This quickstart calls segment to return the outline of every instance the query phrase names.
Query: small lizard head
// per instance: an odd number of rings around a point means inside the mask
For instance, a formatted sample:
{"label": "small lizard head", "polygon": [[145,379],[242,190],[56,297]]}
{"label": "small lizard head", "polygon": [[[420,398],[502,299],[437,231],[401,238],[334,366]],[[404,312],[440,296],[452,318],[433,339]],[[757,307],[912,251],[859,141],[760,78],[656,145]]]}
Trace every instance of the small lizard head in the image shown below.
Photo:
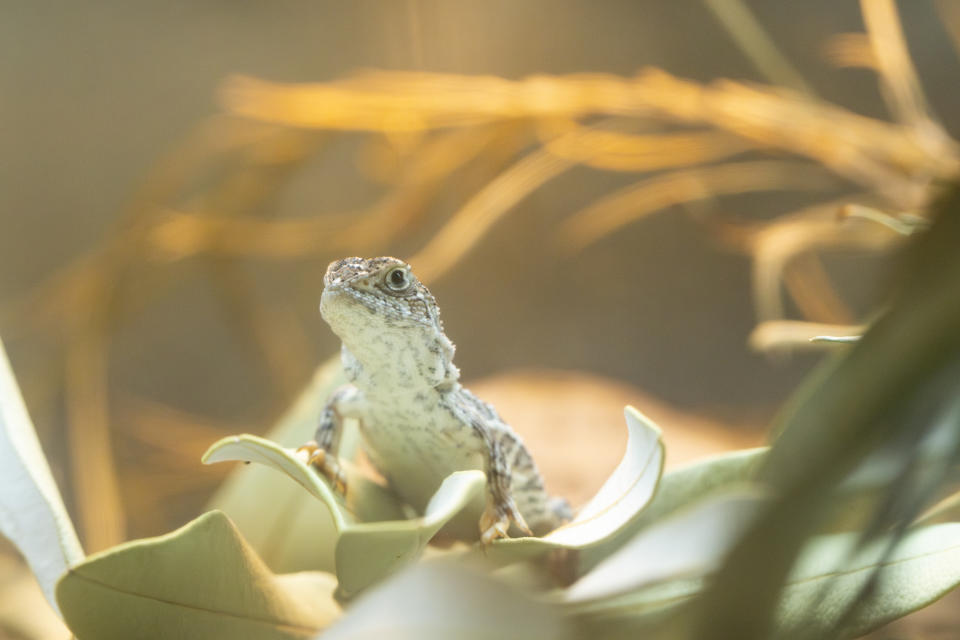
{"label": "small lizard head", "polygon": [[345,367],[352,382],[356,382],[357,366],[380,375],[380,380],[390,380],[389,384],[425,385],[434,386],[455,381],[460,373],[452,362],[454,346],[444,333],[436,301],[430,292],[413,274],[408,264],[393,257],[362,258],[352,257],[330,263],[325,275],[320,307],[322,317],[343,342]]}
{"label": "small lizard head", "polygon": [[365,258],[351,257],[332,262],[329,266],[324,277],[325,288],[321,300],[320,308],[323,318],[342,339],[349,339],[344,334],[352,331],[359,322],[369,328],[377,327],[397,329],[408,327],[423,327],[443,332],[436,301],[430,292],[413,274],[408,264],[396,258],[390,257]]}

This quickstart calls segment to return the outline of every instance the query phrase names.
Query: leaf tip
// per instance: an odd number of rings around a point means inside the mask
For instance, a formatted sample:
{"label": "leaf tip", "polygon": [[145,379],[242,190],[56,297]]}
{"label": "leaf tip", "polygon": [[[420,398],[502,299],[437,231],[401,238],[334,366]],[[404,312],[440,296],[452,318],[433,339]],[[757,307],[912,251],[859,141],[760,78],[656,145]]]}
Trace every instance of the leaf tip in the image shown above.
{"label": "leaf tip", "polygon": [[202,464],[209,465],[224,461],[225,459],[216,457],[216,453],[223,447],[229,444],[235,444],[241,442],[241,437],[236,435],[232,435],[220,439],[211,445],[201,457]]}
{"label": "leaf tip", "polygon": [[655,432],[658,437],[662,436],[662,429],[651,419],[636,408],[631,405],[626,405],[624,409],[624,416],[628,423],[628,425],[635,422]]}

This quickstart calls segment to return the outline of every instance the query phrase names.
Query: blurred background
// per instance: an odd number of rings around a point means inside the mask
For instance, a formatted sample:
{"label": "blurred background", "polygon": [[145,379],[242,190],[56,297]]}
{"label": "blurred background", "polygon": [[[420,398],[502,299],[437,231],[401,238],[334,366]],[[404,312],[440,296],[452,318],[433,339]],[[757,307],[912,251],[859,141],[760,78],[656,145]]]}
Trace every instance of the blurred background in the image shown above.
{"label": "blurred background", "polygon": [[89,552],[135,537],[163,533],[195,516],[230,469],[199,465],[199,455],[217,438],[238,432],[264,433],[340,345],[316,312],[325,266],[343,255],[395,255],[409,260],[438,298],[465,383],[494,404],[528,441],[554,487],[579,502],[591,495],[623,452],[622,406],[629,401],[662,423],[672,465],[711,451],[760,443],[771,417],[829,345],[808,343],[811,335],[853,335],[883,303],[891,257],[905,235],[923,226],[920,209],[939,181],[958,170],[960,10],[950,2],[707,1],[690,3],[547,0],[467,2],[350,2],[4,3],[0,36],[0,329],[50,462]]}

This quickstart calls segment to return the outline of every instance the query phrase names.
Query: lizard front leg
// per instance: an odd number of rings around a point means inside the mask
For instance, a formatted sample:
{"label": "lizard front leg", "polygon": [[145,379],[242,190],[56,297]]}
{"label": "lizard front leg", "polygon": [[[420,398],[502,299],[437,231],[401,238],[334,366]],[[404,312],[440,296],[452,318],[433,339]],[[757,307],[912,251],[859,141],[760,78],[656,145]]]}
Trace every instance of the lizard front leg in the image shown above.
{"label": "lizard front leg", "polygon": [[500,439],[495,437],[493,429],[478,417],[471,419],[471,425],[483,443],[484,470],[487,476],[487,497],[486,506],[479,523],[482,544],[487,545],[497,538],[508,537],[508,532],[511,522],[515,523],[520,529],[529,535],[533,535],[526,523],[515,502],[510,490],[512,476],[509,459],[505,452]]}
{"label": "lizard front leg", "polygon": [[298,448],[297,452],[306,454],[308,464],[315,467],[334,484],[335,489],[345,495],[347,490],[346,476],[337,458],[343,427],[343,423],[346,418],[360,418],[360,393],[353,385],[344,385],[334,392],[323,411],[313,440]]}

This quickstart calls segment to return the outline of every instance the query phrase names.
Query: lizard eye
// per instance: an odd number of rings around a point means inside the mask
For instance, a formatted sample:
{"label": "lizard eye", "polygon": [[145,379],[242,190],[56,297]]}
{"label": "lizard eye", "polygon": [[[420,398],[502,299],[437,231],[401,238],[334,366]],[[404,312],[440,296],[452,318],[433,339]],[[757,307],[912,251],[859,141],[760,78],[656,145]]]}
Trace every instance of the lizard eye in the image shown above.
{"label": "lizard eye", "polygon": [[405,269],[401,267],[397,267],[387,273],[385,280],[388,287],[392,290],[397,291],[401,291],[407,288],[410,283],[408,275]]}

